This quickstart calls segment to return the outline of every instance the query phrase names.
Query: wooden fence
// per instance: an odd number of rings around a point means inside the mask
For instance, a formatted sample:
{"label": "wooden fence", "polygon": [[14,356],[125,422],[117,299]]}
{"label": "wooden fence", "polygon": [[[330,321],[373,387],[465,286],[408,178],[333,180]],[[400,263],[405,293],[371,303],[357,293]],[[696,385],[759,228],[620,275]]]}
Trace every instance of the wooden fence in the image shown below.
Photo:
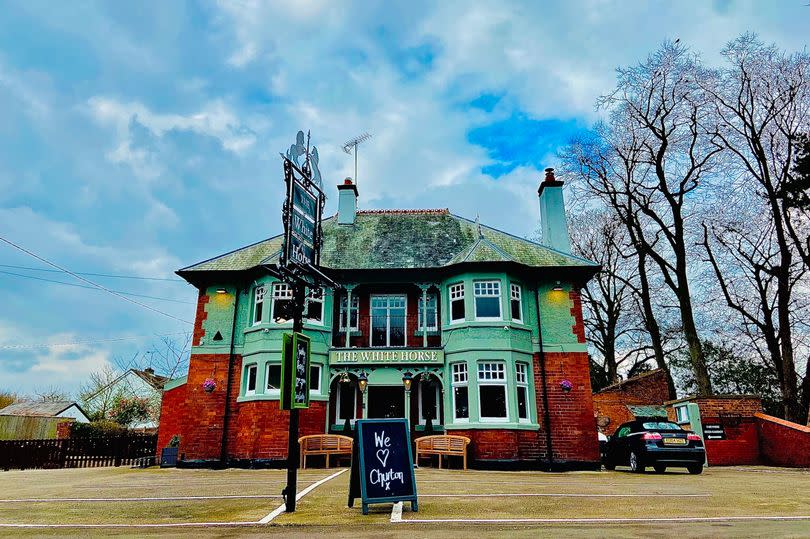
{"label": "wooden fence", "polygon": [[56,439],[24,440],[0,440],[0,470],[42,468],[48,469],[116,466],[133,464],[140,459],[156,456],[157,435],[123,435],[96,437]]}

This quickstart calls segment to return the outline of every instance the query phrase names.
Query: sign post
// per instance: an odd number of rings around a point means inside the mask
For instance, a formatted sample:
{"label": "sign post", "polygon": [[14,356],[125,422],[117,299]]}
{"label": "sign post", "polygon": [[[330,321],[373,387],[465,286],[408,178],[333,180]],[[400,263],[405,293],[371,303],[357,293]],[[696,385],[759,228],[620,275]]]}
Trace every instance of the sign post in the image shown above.
{"label": "sign post", "polygon": [[287,483],[282,492],[287,512],[295,512],[297,491],[297,472],[299,461],[298,435],[299,431],[299,410],[309,408],[310,339],[303,334],[303,314],[307,294],[319,293],[323,286],[338,287],[335,283],[319,270],[322,236],[321,220],[326,198],[323,192],[316,148],[309,145],[309,133],[305,139],[303,131],[298,131],[295,143],[283,156],[286,198],[283,208],[284,242],[278,265],[264,267],[270,272],[289,285],[294,293],[284,317],[293,319],[293,333],[284,335],[283,346],[281,408],[290,412],[289,423],[287,465]]}
{"label": "sign post", "polygon": [[353,507],[355,498],[360,497],[362,502],[362,514],[368,515],[368,505],[374,503],[390,503],[410,500],[412,511],[418,511],[417,492],[407,419],[401,419],[366,419],[356,420],[348,501],[348,506]]}

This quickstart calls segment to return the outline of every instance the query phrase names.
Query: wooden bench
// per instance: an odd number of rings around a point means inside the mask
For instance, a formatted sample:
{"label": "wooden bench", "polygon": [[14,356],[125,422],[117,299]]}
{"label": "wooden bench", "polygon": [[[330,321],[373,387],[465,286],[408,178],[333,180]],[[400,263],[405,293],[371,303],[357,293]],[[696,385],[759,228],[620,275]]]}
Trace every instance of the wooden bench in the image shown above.
{"label": "wooden bench", "polygon": [[438,455],[439,465],[440,470],[442,467],[442,456],[461,456],[463,459],[463,469],[467,470],[467,446],[470,442],[469,438],[463,436],[447,435],[434,435],[418,438],[416,441],[416,462],[419,463],[419,459],[425,456]]}
{"label": "wooden bench", "polygon": [[346,455],[351,456],[352,452],[353,439],[342,435],[322,434],[310,435],[299,438],[300,452],[300,468],[306,469],[306,456],[311,455],[325,455],[326,461],[326,467],[330,468],[330,456],[335,455]]}

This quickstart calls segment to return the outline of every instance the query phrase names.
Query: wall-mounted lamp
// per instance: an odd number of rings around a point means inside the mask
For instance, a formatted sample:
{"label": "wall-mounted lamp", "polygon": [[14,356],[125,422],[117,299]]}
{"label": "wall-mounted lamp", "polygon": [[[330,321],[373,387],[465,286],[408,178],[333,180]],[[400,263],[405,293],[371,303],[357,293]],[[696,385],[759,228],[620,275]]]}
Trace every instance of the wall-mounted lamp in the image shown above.
{"label": "wall-mounted lamp", "polygon": [[227,294],[227,290],[224,288],[218,288],[216,291],[217,294]]}
{"label": "wall-mounted lamp", "polygon": [[552,290],[558,292],[563,290],[562,286],[560,281],[556,281],[555,284],[555,285]]}
{"label": "wall-mounted lamp", "polygon": [[402,380],[406,391],[410,391],[412,382],[413,380],[413,376],[411,372],[407,371],[403,373]]}
{"label": "wall-mounted lamp", "polygon": [[358,378],[358,385],[361,392],[361,393],[365,393],[368,381],[368,376],[363,371]]}

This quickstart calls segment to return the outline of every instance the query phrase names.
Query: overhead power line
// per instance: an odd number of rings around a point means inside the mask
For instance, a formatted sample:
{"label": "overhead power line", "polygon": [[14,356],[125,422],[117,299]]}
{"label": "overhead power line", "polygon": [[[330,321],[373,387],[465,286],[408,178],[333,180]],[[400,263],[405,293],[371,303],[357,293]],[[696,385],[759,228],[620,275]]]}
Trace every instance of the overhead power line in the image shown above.
{"label": "overhead power line", "polygon": [[[83,272],[74,272],[78,275],[95,276],[100,277],[126,279],[141,280],[170,282],[181,283],[187,283],[184,280],[176,278],[154,277],[135,276],[129,275],[112,274]],[[44,272],[61,273],[61,270],[14,265],[4,264],[0,264],[0,267]]]}
{"label": "overhead power line", "polygon": [[0,345],[0,349],[22,349],[41,348],[64,347],[82,345],[116,342],[131,340],[137,340],[156,337],[164,337],[184,335],[188,332],[178,332],[167,334],[157,334],[130,336],[106,339],[90,340],[82,340],[64,343],[46,343],[24,344],[20,344]]}
{"label": "overhead power line", "polygon": [[70,275],[79,280],[99,289],[107,292],[123,300],[136,305],[153,312],[184,323],[192,325],[192,322],[180,318],[123,295],[93,281],[79,275],[48,260],[17,244],[1,236],[0,240],[38,260],[59,270]]}
{"label": "overhead power line", "polygon": [[[87,289],[98,290],[97,288],[90,286],[45,278],[0,270],[0,274],[2,274],[52,283],[59,284]],[[194,302],[153,296],[134,293],[115,290],[117,293],[129,296],[172,302],[186,304],[195,304]],[[1,268],[6,266],[0,265]]]}

